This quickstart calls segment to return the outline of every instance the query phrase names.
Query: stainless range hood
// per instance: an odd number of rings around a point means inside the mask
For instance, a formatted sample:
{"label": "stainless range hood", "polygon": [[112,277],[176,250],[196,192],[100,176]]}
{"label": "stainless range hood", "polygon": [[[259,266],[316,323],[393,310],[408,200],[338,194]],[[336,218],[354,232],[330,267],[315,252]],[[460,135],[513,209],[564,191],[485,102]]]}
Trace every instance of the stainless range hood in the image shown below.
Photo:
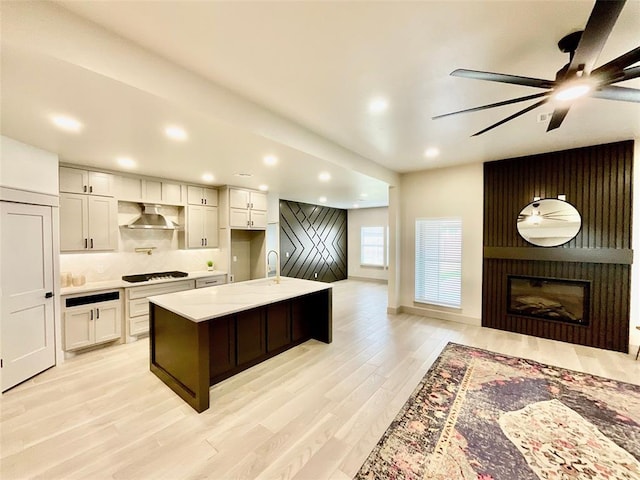
{"label": "stainless range hood", "polygon": [[179,228],[179,225],[163,216],[159,210],[161,206],[154,204],[142,204],[142,214],[138,218],[127,225],[127,228],[134,229],[154,229],[173,230]]}

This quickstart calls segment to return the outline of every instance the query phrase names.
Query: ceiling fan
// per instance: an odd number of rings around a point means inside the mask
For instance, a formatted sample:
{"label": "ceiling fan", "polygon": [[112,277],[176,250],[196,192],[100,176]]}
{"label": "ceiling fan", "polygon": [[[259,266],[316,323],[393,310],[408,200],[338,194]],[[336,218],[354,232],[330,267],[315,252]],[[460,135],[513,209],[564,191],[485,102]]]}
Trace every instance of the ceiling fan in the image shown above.
{"label": "ceiling fan", "polygon": [[570,54],[570,61],[556,73],[555,80],[549,80],[505,74],[463,69],[458,69],[452,72],[453,76],[520,85],[544,89],[544,92],[436,116],[433,119],[471,112],[537,99],[541,100],[472,135],[478,136],[526,113],[554,99],[557,103],[546,132],[559,128],[568,113],[574,99],[584,96],[603,99],[632,102],[640,102],[640,90],[612,85],[616,83],[640,77],[640,66],[631,66],[640,61],[640,46],[595,69],[594,65],[624,5],[627,0],[597,0],[583,31],[574,32],[562,38],[558,43],[559,50]]}

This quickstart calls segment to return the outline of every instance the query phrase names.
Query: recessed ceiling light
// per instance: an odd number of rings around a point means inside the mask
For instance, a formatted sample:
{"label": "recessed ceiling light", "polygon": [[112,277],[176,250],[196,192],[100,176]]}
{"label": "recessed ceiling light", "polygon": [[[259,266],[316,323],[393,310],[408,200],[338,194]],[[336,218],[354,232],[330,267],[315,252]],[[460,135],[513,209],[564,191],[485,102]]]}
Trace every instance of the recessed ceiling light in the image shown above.
{"label": "recessed ceiling light", "polygon": [[203,181],[208,182],[213,182],[214,178],[214,176],[210,173],[204,173],[201,178],[202,178]]}
{"label": "recessed ceiling light", "polygon": [[263,160],[265,164],[270,165],[275,165],[278,161],[277,157],[273,155],[266,155]]}
{"label": "recessed ceiling light", "polygon": [[117,157],[117,162],[120,167],[128,169],[132,169],[136,167],[136,163],[132,158],[128,157],[119,157],[118,159]]}
{"label": "recessed ceiling light", "polygon": [[83,125],[77,120],[71,117],[62,115],[56,115],[51,118],[52,122],[58,127],[64,130],[72,132],[78,132],[82,129]]}
{"label": "recessed ceiling light", "polygon": [[318,198],[321,203],[325,203],[327,201],[327,197],[323,196]]}
{"label": "recessed ceiling light", "polygon": [[385,98],[379,97],[370,101],[369,106],[369,112],[374,114],[381,113],[387,110],[388,106],[388,102]]}
{"label": "recessed ceiling light", "polygon": [[437,157],[440,153],[439,149],[434,147],[429,147],[431,148],[427,148],[424,153],[425,157],[429,158],[433,158]]}
{"label": "recessed ceiling light", "polygon": [[331,177],[330,173],[326,172],[321,172],[318,177],[320,181],[328,181],[332,178]]}
{"label": "recessed ceiling light", "polygon": [[264,191],[268,191],[268,186],[263,184],[263,185],[258,186],[259,190]]}
{"label": "recessed ceiling light", "polygon": [[176,126],[169,126],[165,128],[165,134],[171,139],[179,141],[183,141],[187,139],[187,134],[185,130],[180,127]]}

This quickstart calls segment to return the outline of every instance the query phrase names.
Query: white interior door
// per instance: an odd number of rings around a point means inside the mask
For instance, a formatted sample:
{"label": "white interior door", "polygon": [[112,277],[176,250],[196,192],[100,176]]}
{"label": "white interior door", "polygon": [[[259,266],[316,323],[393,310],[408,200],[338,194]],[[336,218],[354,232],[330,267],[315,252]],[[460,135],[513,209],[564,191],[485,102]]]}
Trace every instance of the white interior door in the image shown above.
{"label": "white interior door", "polygon": [[1,389],[4,391],[39,373],[55,364],[53,274],[52,208],[43,206],[0,202],[0,238],[1,280],[0,293],[1,311],[0,328],[2,363]]}

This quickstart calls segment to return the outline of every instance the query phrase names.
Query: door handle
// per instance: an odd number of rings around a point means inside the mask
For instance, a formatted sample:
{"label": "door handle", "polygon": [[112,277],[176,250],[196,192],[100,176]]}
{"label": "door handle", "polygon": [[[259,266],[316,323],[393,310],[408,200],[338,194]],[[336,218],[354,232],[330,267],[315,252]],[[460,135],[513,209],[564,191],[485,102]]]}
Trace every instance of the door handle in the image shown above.
{"label": "door handle", "polygon": [[92,193],[93,189],[93,188],[91,185],[89,188],[89,193]]}
{"label": "door handle", "polygon": [[91,320],[95,319],[92,317],[94,317],[94,313],[93,308],[90,312],[90,320]]}
{"label": "door handle", "polygon": [[45,298],[52,298],[53,296],[53,292],[46,292],[45,294]]}
{"label": "door handle", "polygon": [[97,308],[96,311],[96,319],[99,319],[99,308]]}
{"label": "door handle", "polygon": [[88,240],[86,237],[84,240],[85,247],[84,245],[85,250],[86,249],[88,248]]}
{"label": "door handle", "polygon": [[206,237],[204,240],[204,245],[207,246],[208,244],[208,240]]}
{"label": "door handle", "polygon": [[91,247],[89,248],[93,249],[94,247],[94,242],[92,237],[90,241],[90,245]]}
{"label": "door handle", "polygon": [[83,187],[83,190],[86,194],[87,190],[87,186],[85,184]]}

